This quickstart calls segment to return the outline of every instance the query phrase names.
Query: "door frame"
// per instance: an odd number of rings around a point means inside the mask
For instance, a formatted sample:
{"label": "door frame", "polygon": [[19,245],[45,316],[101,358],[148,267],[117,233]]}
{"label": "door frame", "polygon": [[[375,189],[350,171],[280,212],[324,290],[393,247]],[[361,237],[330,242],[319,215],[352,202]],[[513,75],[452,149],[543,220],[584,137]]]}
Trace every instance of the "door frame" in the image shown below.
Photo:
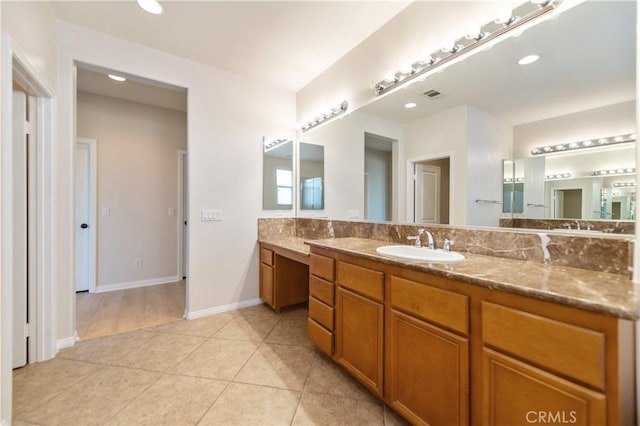
{"label": "door frame", "polygon": [[35,294],[29,294],[36,300],[30,305],[38,308],[33,313],[30,341],[35,347],[36,361],[42,361],[54,357],[56,352],[54,322],[56,242],[54,227],[56,212],[54,195],[55,189],[54,102],[54,91],[40,71],[29,61],[28,57],[8,34],[2,34],[2,137],[0,142],[1,162],[0,178],[1,186],[2,221],[0,225],[0,288],[0,325],[1,329],[0,350],[0,423],[12,424],[12,386],[11,349],[13,318],[12,300],[13,292],[10,284],[13,280],[12,257],[11,248],[13,244],[11,232],[13,221],[11,204],[13,183],[12,176],[12,93],[14,80],[27,90],[28,94],[36,97],[36,121],[31,125],[35,127],[37,164],[35,188],[35,212],[33,216],[36,222],[37,232],[35,243],[35,252],[31,254],[37,273],[29,279],[34,282]]}
{"label": "door frame", "polygon": [[[406,161],[406,220],[410,223],[415,223],[415,185],[414,181],[415,169],[415,164],[427,161],[431,161],[449,158],[449,211],[453,212],[453,201],[455,198],[455,183],[451,176],[455,176],[455,170],[454,151],[445,152],[417,157],[408,158]],[[451,226],[451,212],[449,223]]]}
{"label": "door frame", "polygon": [[187,213],[184,208],[185,195],[183,190],[185,182],[184,181],[184,175],[185,171],[183,166],[185,158],[187,155],[187,150],[177,150],[177,168],[178,172],[177,197],[178,223],[178,235],[177,258],[177,263],[178,279],[181,280],[183,276],[186,276],[187,271],[186,264],[183,271],[183,258],[185,265],[187,262],[185,244],[187,236],[185,230],[184,221],[187,220]]}
{"label": "door frame", "polygon": [[[89,159],[90,163],[89,168],[89,186],[90,190],[89,201],[89,216],[91,224],[89,228],[89,244],[90,250],[89,257],[89,292],[93,294],[96,290],[97,280],[97,228],[98,224],[97,207],[97,167],[98,163],[97,154],[97,140],[92,138],[76,137],[76,150],[78,142],[89,145]],[[74,195],[74,204],[78,202]],[[74,182],[76,178],[74,171]]]}

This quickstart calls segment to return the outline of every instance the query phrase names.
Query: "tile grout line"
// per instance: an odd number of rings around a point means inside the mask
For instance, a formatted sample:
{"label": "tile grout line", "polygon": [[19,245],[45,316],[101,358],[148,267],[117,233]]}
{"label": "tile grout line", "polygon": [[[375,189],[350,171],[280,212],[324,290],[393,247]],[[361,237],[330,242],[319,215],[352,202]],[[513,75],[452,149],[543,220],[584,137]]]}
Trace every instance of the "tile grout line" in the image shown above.
{"label": "tile grout line", "polygon": [[296,409],[295,409],[289,425],[292,425],[299,410],[305,390],[310,378],[313,369],[319,359],[318,354],[314,352],[314,359],[312,363],[304,383],[300,392],[296,406]]}

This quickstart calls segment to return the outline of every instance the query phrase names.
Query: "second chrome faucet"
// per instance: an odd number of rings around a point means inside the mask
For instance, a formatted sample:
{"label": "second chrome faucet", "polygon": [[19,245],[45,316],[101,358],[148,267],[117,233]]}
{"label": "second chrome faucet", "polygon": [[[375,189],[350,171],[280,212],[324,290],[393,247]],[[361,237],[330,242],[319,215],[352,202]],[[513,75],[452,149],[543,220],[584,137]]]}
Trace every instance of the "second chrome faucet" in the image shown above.
{"label": "second chrome faucet", "polygon": [[417,236],[410,236],[406,238],[409,240],[414,240],[414,246],[417,247],[422,247],[422,235],[426,234],[428,239],[428,243],[427,247],[432,250],[435,249],[435,246],[433,234],[429,231],[421,228],[417,230],[419,231]]}

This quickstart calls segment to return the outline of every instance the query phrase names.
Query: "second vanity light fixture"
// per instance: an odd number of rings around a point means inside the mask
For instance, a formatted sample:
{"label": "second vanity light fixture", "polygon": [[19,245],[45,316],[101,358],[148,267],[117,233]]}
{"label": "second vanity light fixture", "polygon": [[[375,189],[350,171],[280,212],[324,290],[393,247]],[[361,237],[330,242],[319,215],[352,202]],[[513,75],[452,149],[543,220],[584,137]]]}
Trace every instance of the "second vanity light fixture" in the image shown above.
{"label": "second vanity light fixture", "polygon": [[311,120],[298,126],[301,131],[305,132],[343,114],[347,111],[348,107],[348,102],[345,100],[337,106],[332,108],[328,111],[322,114],[315,117]]}
{"label": "second vanity light fixture", "polygon": [[546,179],[548,180],[552,180],[567,179],[571,177],[571,173],[567,173],[569,172],[565,173],[560,173],[556,174],[546,175]]}
{"label": "second vanity light fixture", "polygon": [[532,155],[542,155],[580,149],[614,145],[623,143],[634,142],[637,138],[636,134],[628,134],[589,140],[575,142],[558,144],[539,147],[534,148],[530,151]]}
{"label": "second vanity light fixture", "polygon": [[482,26],[475,31],[462,37],[434,52],[428,54],[394,73],[390,73],[374,85],[375,95],[382,95],[439,67],[486,44],[491,41],[536,19],[557,7],[561,0],[531,0],[514,9],[506,11],[503,15],[498,17],[493,21]]}
{"label": "second vanity light fixture", "polygon": [[591,174],[593,176],[599,176],[616,175],[631,174],[635,173],[636,169],[634,168],[619,168],[617,169],[609,169],[592,171]]}
{"label": "second vanity light fixture", "polygon": [[267,152],[278,148],[288,143],[292,143],[294,142],[290,139],[282,138],[271,138],[263,137],[263,144],[264,152]]}

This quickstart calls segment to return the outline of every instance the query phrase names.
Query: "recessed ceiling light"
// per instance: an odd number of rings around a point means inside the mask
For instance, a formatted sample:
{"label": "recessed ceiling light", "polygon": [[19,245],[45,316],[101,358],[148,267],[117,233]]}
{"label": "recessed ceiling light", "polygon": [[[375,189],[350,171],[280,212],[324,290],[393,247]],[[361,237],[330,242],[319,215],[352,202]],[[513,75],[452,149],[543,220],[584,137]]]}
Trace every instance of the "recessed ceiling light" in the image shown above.
{"label": "recessed ceiling light", "polygon": [[112,79],[113,80],[120,82],[126,81],[126,78],[116,75],[112,74],[108,74],[108,77]]}
{"label": "recessed ceiling light", "polygon": [[154,0],[137,0],[137,4],[144,10],[150,13],[155,15],[160,14],[163,12],[163,8],[158,1]]}
{"label": "recessed ceiling light", "polygon": [[527,65],[537,61],[539,59],[539,55],[529,55],[524,57],[518,61],[518,64],[523,65]]}
{"label": "recessed ceiling light", "polygon": [[413,108],[417,106],[417,104],[413,102],[409,102],[404,105],[405,108],[409,109]]}

